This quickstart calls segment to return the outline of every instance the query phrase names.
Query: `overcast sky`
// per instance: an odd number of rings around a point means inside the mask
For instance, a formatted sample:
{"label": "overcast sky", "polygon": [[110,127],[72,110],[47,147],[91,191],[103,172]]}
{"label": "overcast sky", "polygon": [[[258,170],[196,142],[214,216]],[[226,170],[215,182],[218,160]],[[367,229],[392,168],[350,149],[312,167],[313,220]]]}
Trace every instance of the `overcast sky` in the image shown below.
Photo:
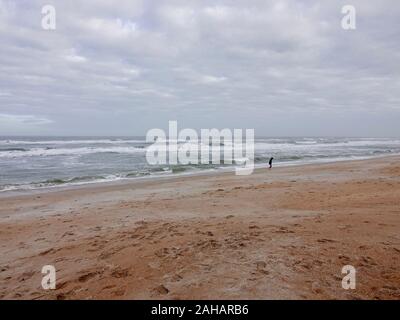
{"label": "overcast sky", "polygon": [[[175,1],[97,0],[73,1],[0,0],[0,135],[143,135],[151,128],[165,128],[170,120],[178,120],[178,128],[254,128],[256,135],[273,136],[314,135],[347,136],[400,136],[400,2],[396,0],[313,1],[309,0],[273,1]],[[345,30],[341,28],[342,8],[346,4],[353,4],[357,11],[357,30]],[[43,30],[41,9],[44,4],[52,4],[56,10],[56,31]]]}

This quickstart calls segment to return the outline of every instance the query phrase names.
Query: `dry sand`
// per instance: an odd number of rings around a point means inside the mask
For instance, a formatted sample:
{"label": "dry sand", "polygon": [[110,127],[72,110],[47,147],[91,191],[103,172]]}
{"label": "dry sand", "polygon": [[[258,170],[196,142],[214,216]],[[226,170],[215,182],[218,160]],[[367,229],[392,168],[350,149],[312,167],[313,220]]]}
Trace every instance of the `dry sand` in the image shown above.
{"label": "dry sand", "polygon": [[[203,176],[172,178],[159,181],[140,181],[107,185],[95,185],[20,195],[2,194],[0,200],[0,298],[5,299],[400,299],[400,157],[387,157],[374,160],[352,161],[327,164],[286,167],[258,170],[251,176],[236,176],[232,173]],[[53,264],[57,270],[57,289],[46,291],[41,288],[42,265]],[[349,263],[357,269],[357,290],[344,290],[341,286],[341,268]]]}

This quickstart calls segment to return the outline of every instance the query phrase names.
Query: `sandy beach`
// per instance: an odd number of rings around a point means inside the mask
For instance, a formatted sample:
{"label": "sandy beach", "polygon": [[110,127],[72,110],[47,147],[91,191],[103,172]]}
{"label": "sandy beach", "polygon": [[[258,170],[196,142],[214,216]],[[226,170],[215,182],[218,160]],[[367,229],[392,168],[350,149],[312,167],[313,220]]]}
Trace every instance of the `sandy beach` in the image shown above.
{"label": "sandy beach", "polygon": [[[376,159],[262,169],[249,176],[236,176],[230,173],[106,184],[95,184],[63,190],[54,189],[21,195],[2,193],[0,197],[0,299],[400,299],[400,156]],[[41,288],[42,265],[54,265],[57,271],[57,289],[45,291]],[[357,269],[356,290],[344,290],[341,285],[343,265],[352,265]]]}

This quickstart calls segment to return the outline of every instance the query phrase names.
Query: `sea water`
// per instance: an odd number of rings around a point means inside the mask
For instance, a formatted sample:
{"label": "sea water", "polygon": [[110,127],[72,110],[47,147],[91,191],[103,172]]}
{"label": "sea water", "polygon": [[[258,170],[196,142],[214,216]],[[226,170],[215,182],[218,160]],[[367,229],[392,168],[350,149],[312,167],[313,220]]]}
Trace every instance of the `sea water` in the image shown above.
{"label": "sea water", "polygon": [[[15,190],[21,190],[68,185],[72,185],[148,177],[159,177],[169,175],[194,174],[199,172],[225,170],[238,164],[227,164],[222,161],[218,164],[179,165],[149,165],[146,160],[146,150],[150,144],[145,142],[145,137],[4,137],[0,137],[0,192]],[[279,137],[269,138],[257,137],[255,141],[255,148],[254,161],[256,167],[266,166],[270,157],[274,157],[274,165],[283,165],[369,158],[389,154],[400,154],[400,139],[392,138],[354,138],[298,137]]]}

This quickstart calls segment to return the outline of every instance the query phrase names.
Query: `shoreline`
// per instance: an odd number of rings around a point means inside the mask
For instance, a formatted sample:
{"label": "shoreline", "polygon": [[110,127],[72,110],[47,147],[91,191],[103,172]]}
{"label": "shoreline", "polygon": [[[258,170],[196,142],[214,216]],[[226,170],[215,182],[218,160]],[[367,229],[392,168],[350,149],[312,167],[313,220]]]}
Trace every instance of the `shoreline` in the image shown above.
{"label": "shoreline", "polygon": [[[214,176],[226,174],[234,174],[235,168],[233,167],[226,167],[228,168],[210,169],[199,171],[191,171],[180,173],[174,173],[162,175],[154,175],[132,178],[125,177],[106,181],[102,180],[96,180],[91,182],[71,183],[32,188],[24,188],[12,190],[0,190],[0,200],[4,198],[34,194],[39,194],[51,192],[61,192],[76,189],[82,189],[82,188],[114,186],[151,181],[160,181],[172,179],[187,178],[201,176]],[[351,159],[345,158],[324,159],[319,159],[315,161],[305,161],[301,160],[297,161],[290,161],[274,163],[274,169],[278,168],[295,167],[319,165],[340,163],[378,159],[384,158],[399,157],[400,154],[387,154],[372,156],[364,156]],[[258,172],[256,171],[268,169],[268,164],[255,164],[253,175]]]}
{"label": "shoreline", "polygon": [[[154,181],[139,181],[110,185],[100,184],[56,191],[0,197],[0,299],[400,299],[400,237],[398,233],[400,229],[400,155],[372,159],[260,169],[248,176],[237,176],[231,173],[184,177],[177,177]],[[57,271],[57,290],[46,291],[41,288],[42,266],[54,265]],[[357,290],[344,290],[341,286],[343,265],[353,265],[357,271]]]}

